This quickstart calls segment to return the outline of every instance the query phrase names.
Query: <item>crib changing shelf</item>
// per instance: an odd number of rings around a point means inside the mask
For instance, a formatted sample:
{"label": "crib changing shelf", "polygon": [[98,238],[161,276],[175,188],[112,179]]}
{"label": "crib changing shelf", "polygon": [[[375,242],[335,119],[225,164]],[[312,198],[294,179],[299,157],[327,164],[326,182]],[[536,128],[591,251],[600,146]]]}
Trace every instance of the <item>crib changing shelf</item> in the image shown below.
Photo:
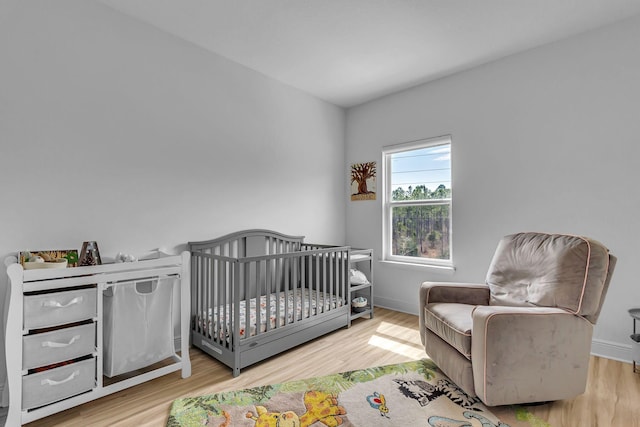
{"label": "crib changing shelf", "polygon": [[[190,264],[188,251],[179,255],[137,262],[57,269],[25,270],[18,262],[7,266],[8,284],[5,317],[6,332],[5,341],[9,403],[6,426],[22,425],[175,371],[181,371],[182,379],[191,376],[191,366],[189,356]],[[105,290],[134,281],[158,280],[172,277],[179,288],[169,310],[179,313],[176,317],[180,319],[180,349],[161,362],[114,378],[106,378],[103,371],[105,356],[104,340],[105,318],[103,299]]]}

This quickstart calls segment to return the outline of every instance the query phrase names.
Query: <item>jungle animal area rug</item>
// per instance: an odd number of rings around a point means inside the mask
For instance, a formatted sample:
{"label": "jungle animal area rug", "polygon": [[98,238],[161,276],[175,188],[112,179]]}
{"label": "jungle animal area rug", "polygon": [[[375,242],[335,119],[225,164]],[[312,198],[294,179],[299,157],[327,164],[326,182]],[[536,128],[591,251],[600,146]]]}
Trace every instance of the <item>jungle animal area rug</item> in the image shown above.
{"label": "jungle animal area rug", "polygon": [[[430,359],[390,365],[235,391],[175,400],[171,408],[167,427],[213,426],[218,427],[237,426],[260,427],[330,427],[343,426],[372,427],[409,427],[413,426],[436,427],[514,427],[498,420],[480,400],[468,396],[443,374]],[[528,422],[520,425],[540,426],[542,424]],[[526,410],[522,418],[516,418],[526,421]]]}

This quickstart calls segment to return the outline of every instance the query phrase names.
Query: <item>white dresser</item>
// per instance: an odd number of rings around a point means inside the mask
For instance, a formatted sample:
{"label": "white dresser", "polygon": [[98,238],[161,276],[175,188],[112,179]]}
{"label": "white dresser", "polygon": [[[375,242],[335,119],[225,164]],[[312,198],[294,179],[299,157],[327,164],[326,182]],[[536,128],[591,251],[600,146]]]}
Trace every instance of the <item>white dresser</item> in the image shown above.
{"label": "white dresser", "polygon": [[[6,351],[9,404],[6,426],[11,427],[21,425],[181,369],[183,379],[191,375],[191,366],[188,354],[190,288],[189,253],[185,251],[182,255],[137,262],[62,269],[24,270],[20,264],[8,265],[9,287],[7,291],[8,305],[6,316]],[[173,300],[172,306],[164,309],[179,312],[181,347],[167,360],[123,377],[108,378],[103,375],[104,345],[104,324],[103,299],[105,290],[136,281],[152,281],[168,277],[176,279],[180,297]]]}

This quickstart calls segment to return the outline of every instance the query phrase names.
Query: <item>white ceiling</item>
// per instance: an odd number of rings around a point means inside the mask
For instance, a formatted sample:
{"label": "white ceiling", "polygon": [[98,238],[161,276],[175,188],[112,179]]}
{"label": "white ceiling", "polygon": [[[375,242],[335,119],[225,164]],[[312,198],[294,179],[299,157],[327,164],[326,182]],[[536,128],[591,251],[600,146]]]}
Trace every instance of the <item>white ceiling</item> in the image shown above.
{"label": "white ceiling", "polygon": [[629,17],[640,13],[640,0],[98,0],[104,4],[124,13],[273,78],[340,106],[349,107],[518,52],[548,43]]}

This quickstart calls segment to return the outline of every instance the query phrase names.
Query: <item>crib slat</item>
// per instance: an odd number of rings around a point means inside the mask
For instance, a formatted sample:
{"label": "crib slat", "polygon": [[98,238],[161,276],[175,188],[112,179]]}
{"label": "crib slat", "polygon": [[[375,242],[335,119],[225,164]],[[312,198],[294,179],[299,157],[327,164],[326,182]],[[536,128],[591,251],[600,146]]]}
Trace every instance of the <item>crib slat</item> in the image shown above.
{"label": "crib slat", "polygon": [[[320,258],[317,254],[312,258],[313,260],[314,267],[309,286],[309,291],[307,297],[307,303],[309,307],[308,313],[306,313],[306,317],[309,317],[311,314],[311,306],[313,303],[313,297],[311,293],[314,292],[313,287],[317,289],[320,283]],[[314,284],[312,288],[312,283]]]}
{"label": "crib slat", "polygon": [[329,266],[330,273],[329,274],[331,278],[332,285],[329,291],[330,298],[332,298],[329,305],[329,311],[334,308],[338,308],[333,306],[333,300],[332,296],[336,294],[337,286],[337,278],[335,274],[336,272],[335,268],[336,257],[336,253],[330,253],[330,258],[331,260]]}
{"label": "crib slat", "polygon": [[[313,255],[309,256],[309,260],[308,277],[306,290],[304,295],[301,295],[301,299],[302,298],[306,297],[307,301],[306,303],[311,304],[311,293],[317,288],[319,284],[317,279],[318,271],[318,260],[317,255]],[[301,301],[301,307],[304,308],[305,301]],[[302,318],[306,317],[304,311],[302,311]]]}
{"label": "crib slat", "polygon": [[220,322],[215,317],[214,306],[212,300],[215,294],[215,260],[211,258],[203,258],[203,283],[201,297],[202,312],[206,319],[207,323],[206,332],[206,336],[214,341],[218,341],[217,326]]}
{"label": "crib slat", "polygon": [[323,292],[322,305],[322,312],[326,311],[331,310],[331,306],[330,302],[333,279],[331,275],[331,260],[330,253],[324,253],[325,262],[323,264],[323,269],[326,279],[323,281],[326,285]]}
{"label": "crib slat", "polygon": [[302,267],[302,271],[298,274],[296,269],[297,265],[296,261],[293,258],[289,261],[292,266],[294,270],[293,272],[294,274],[293,279],[289,286],[290,294],[291,294],[289,311],[287,319],[290,319],[290,323],[295,323],[298,321],[297,310],[297,299],[296,297],[299,293],[298,289],[303,289],[306,284],[306,276],[304,271],[304,264]]}
{"label": "crib slat", "polygon": [[213,278],[213,270],[215,261],[211,258],[202,257],[201,268],[200,272],[202,281],[200,285],[200,313],[206,323],[205,329],[206,337],[215,340],[217,339],[215,328],[216,322],[212,308],[210,295],[212,295],[215,291],[214,287],[215,285]]}
{"label": "crib slat", "polygon": [[[308,279],[308,275],[310,270],[310,259],[308,255],[304,255],[302,258],[300,275],[299,280],[299,286],[297,282],[293,284],[293,288],[300,288],[300,298],[302,298],[302,294],[303,290],[307,288],[309,280]],[[297,312],[297,304],[295,296],[295,292],[292,299],[293,303],[292,311],[293,309],[292,318],[292,323],[296,323],[298,319]]]}
{"label": "crib slat", "polygon": [[[204,277],[204,281],[205,285],[202,289],[201,296],[202,305],[202,309],[205,314],[208,322],[209,319],[209,311],[208,296],[211,291],[211,282],[212,278],[211,271],[213,261],[211,259],[207,259],[204,263],[203,267]],[[207,324],[207,336],[214,335],[214,331],[212,331],[211,325]]]}
{"label": "crib slat", "polygon": [[289,304],[289,300],[291,281],[296,279],[291,276],[295,273],[290,270],[295,264],[289,259],[284,259],[285,272],[286,272],[284,279],[284,317],[288,323],[290,309]]}
{"label": "crib slat", "polygon": [[331,279],[328,273],[329,253],[323,253],[321,262],[322,266],[322,288],[321,295],[318,301],[316,313],[319,314],[325,312],[325,307],[327,300],[328,291],[331,286]]}
{"label": "crib slat", "polygon": [[[236,353],[242,338],[240,335],[240,305],[241,301],[240,292],[240,285],[244,280],[245,273],[242,265],[237,262],[233,262],[233,274],[230,281],[231,285],[230,292],[230,300],[229,304],[233,303],[232,321],[230,323],[230,327],[232,340],[231,345],[231,350]],[[235,250],[241,250],[240,244]]]}
{"label": "crib slat", "polygon": [[207,266],[206,261],[201,263],[201,276],[203,279],[198,289],[199,309],[198,313],[203,317],[203,326],[206,332],[206,335],[210,335],[211,331],[208,314],[206,310],[205,301],[205,289],[209,286],[207,272]]}
{"label": "crib slat", "polygon": [[211,301],[210,310],[214,310],[215,316],[214,322],[216,326],[212,333],[214,337],[214,341],[223,346],[226,344],[227,330],[227,325],[229,318],[227,304],[225,304],[225,298],[226,284],[224,274],[225,261],[217,259],[212,259],[211,266]]}
{"label": "crib slat", "polygon": [[226,323],[225,318],[224,307],[220,305],[223,300],[221,297],[221,287],[222,279],[219,277],[220,273],[220,265],[222,261],[212,258],[208,260],[209,266],[208,283],[210,283],[209,296],[207,300],[207,312],[211,313],[212,324],[215,325],[210,331],[213,341],[222,345],[224,338],[225,330],[224,328]]}
{"label": "crib slat", "polygon": [[[220,298],[220,293],[217,269],[220,261],[211,257],[207,261],[207,278],[206,282],[210,288],[206,291],[208,295],[205,298],[206,311],[210,317],[212,327],[209,329],[209,333],[213,341],[217,343],[221,343],[221,333],[224,333],[223,325],[220,324],[224,322],[224,315],[219,304]],[[216,252],[212,250],[212,255]]]}
{"label": "crib slat", "polygon": [[[209,282],[211,287],[209,291],[208,305],[208,309],[211,313],[212,324],[216,327],[211,329],[212,340],[216,343],[222,346],[226,346],[226,326],[227,322],[226,313],[226,308],[224,302],[223,288],[224,284],[223,271],[225,261],[215,258],[210,258],[210,264]],[[217,250],[211,252],[217,255],[221,252]]]}
{"label": "crib slat", "polygon": [[[245,327],[244,334],[243,338],[247,338],[250,334],[251,323],[250,322],[250,298],[251,300],[250,288],[252,281],[252,263],[245,263],[245,268],[244,287],[243,291],[242,296],[238,295],[237,297],[238,303],[237,308],[239,309],[239,304],[244,304],[245,310]],[[240,327],[239,323],[236,329]]]}
{"label": "crib slat", "polygon": [[[319,299],[320,291],[323,286],[322,279],[323,281],[322,272],[322,254],[318,254],[314,257],[315,261],[315,291],[317,296],[317,300]],[[310,297],[309,300],[309,307],[311,307],[312,302]]]}
{"label": "crib slat", "polygon": [[[275,310],[276,324],[276,328],[280,326],[281,312],[281,304],[280,306],[282,284],[284,279],[283,277],[284,259],[278,258],[276,266],[275,284],[276,288],[275,291],[276,305]],[[286,319],[285,322],[286,325]]]}
{"label": "crib slat", "polygon": [[219,273],[217,286],[220,288],[219,298],[216,305],[221,308],[223,313],[221,317],[224,324],[224,331],[221,338],[221,344],[228,348],[233,346],[235,342],[235,339],[233,335],[234,327],[233,329],[234,322],[233,320],[234,308],[232,296],[233,292],[233,282],[230,273],[231,263],[226,260],[220,260],[219,265]]}
{"label": "crib slat", "polygon": [[265,287],[264,292],[266,303],[265,310],[265,317],[264,321],[265,325],[265,332],[269,332],[271,328],[270,325],[271,324],[270,317],[271,308],[272,300],[271,302],[272,290],[272,261],[265,261],[265,276],[264,285]]}
{"label": "crib slat", "polygon": [[264,314],[261,309],[262,299],[264,297],[265,304],[267,300],[264,290],[266,286],[266,269],[267,261],[259,261],[259,274],[256,281],[256,312],[257,316],[256,325],[256,335],[262,334],[262,325],[265,321]]}
{"label": "crib slat", "polygon": [[[224,332],[221,322],[224,322],[224,318],[221,318],[221,308],[219,305],[219,288],[217,272],[218,260],[214,258],[207,258],[206,261],[207,266],[206,271],[207,279],[206,277],[205,283],[207,283],[209,289],[205,290],[208,295],[204,296],[206,309],[211,326],[209,329],[209,334],[212,340],[217,343],[220,343],[221,339],[220,334]],[[215,250],[211,252],[215,255]]]}

